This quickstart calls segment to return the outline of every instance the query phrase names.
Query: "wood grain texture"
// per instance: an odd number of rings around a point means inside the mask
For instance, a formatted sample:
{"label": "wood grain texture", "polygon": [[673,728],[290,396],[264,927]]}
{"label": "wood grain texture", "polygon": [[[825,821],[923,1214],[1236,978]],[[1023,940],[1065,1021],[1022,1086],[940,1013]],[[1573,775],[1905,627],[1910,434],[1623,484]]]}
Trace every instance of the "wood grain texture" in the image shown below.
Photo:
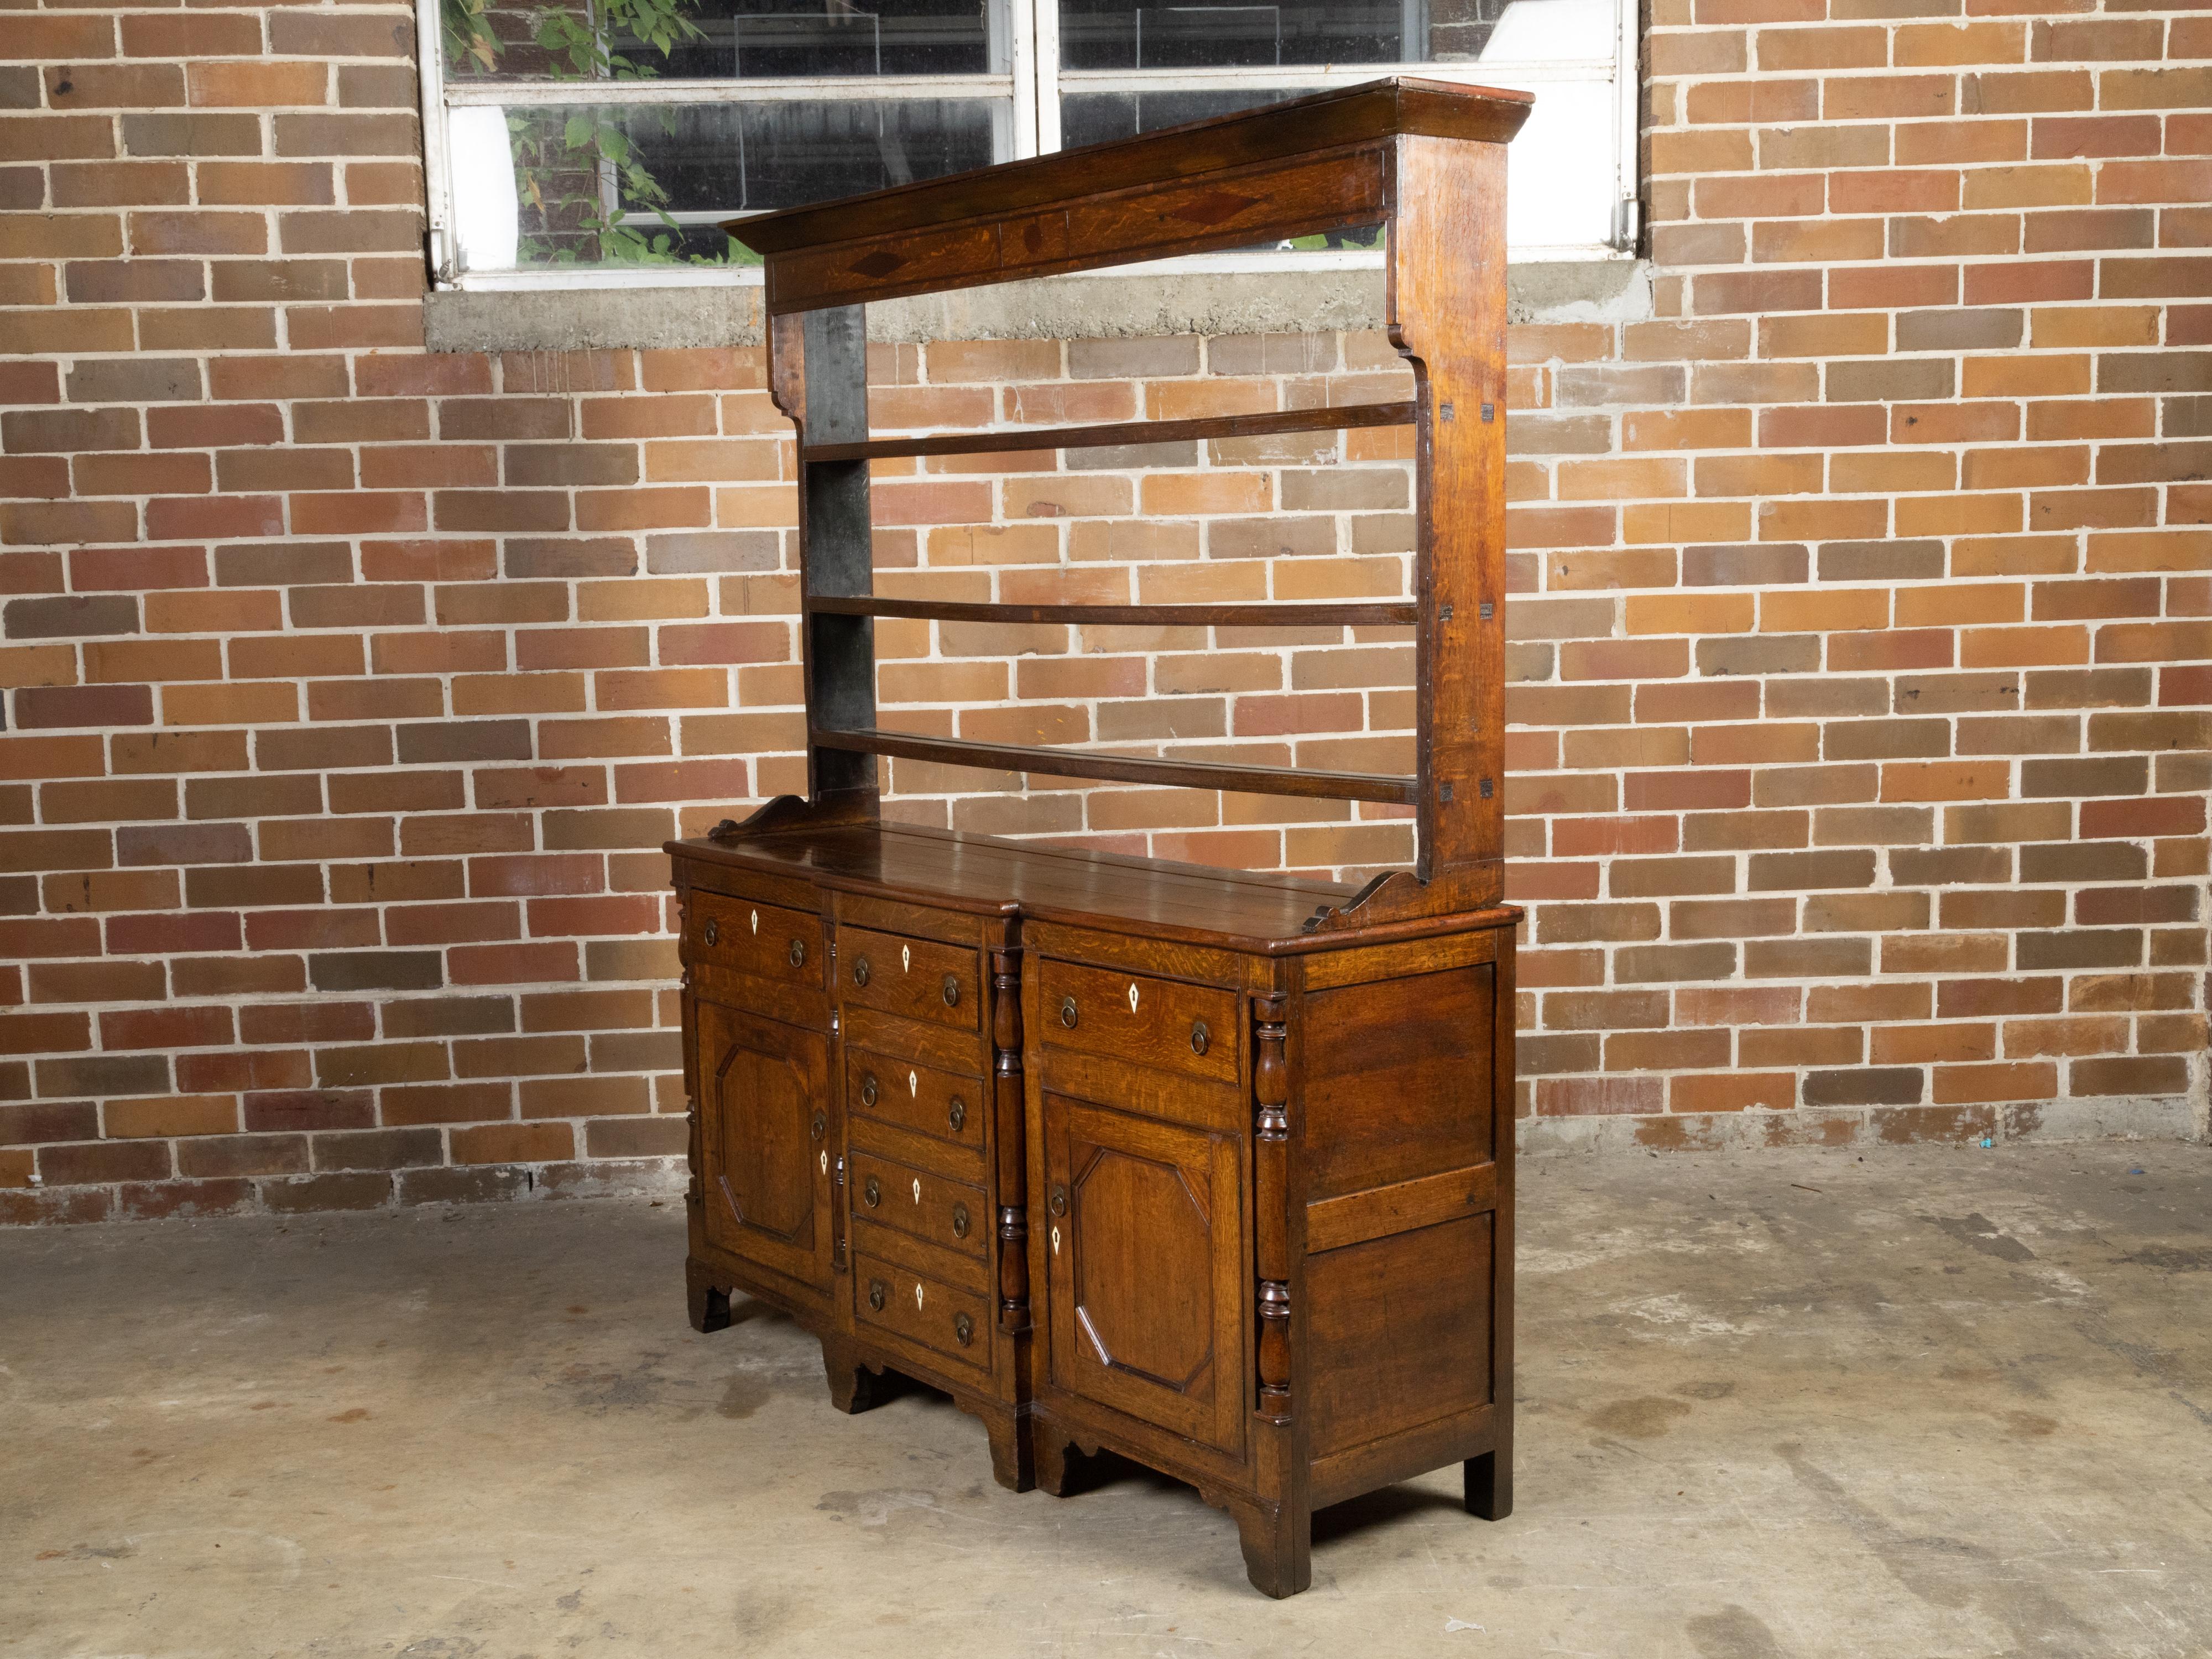
{"label": "wood grain texture", "polygon": [[1280,872],[1239,872],[901,824],[872,823],[811,830],[801,827],[724,841],[671,842],[666,850],[687,861],[694,887],[702,890],[724,868],[743,877],[796,875],[837,893],[872,896],[927,892],[940,908],[1107,926],[1110,931],[1229,945],[1307,946],[1300,926],[1316,902],[1346,895],[1347,888],[1315,878]]}
{"label": "wood grain texture", "polygon": [[1307,1212],[1308,1251],[1315,1255],[1493,1209],[1498,1176],[1494,1164],[1444,1171],[1310,1204]]}
{"label": "wood grain texture", "polygon": [[690,961],[699,965],[801,987],[818,988],[823,984],[829,957],[820,915],[701,891],[686,908],[684,945]]}
{"label": "wood grain texture", "polygon": [[1214,626],[1222,627],[1407,626],[1416,621],[1416,608],[1409,603],[1289,603],[1136,605],[1016,604],[866,597],[817,599],[810,604],[811,610],[847,615],[1000,623],[1065,623],[1091,626]]}
{"label": "wood grain texture", "polygon": [[763,256],[963,221],[1033,214],[1144,185],[1269,164],[1410,132],[1501,145],[1520,130],[1534,100],[1529,94],[1393,76],[1238,113],[1161,129],[1138,137],[1076,149],[853,198],[730,222],[724,228]]}
{"label": "wood grain texture", "polygon": [[828,1048],[824,1036],[709,1003],[698,1009],[699,1069],[703,1136],[704,1209],[707,1237],[719,1246],[805,1283],[826,1290],[831,1276],[829,1176],[819,1155],[827,1146]]}
{"label": "wood grain texture", "polygon": [[1032,453],[1050,450],[1227,439],[1309,431],[1413,424],[1417,406],[1409,401],[1336,406],[1205,417],[980,431],[916,437],[872,439],[859,442],[811,442],[801,453],[805,460],[836,461],[1006,453]]}
{"label": "wood grain texture", "polygon": [[863,1255],[855,1250],[852,1275],[856,1322],[930,1351],[939,1360],[982,1370],[989,1370],[994,1334],[988,1298],[881,1257]]}
{"label": "wood grain texture", "polygon": [[[1511,1507],[1514,924],[1503,890],[1504,151],[1528,97],[1396,77],[1170,131],[746,222],[736,233],[767,255],[772,395],[799,428],[801,611],[811,792],[671,848],[683,895],[684,1082],[695,1111],[687,1299],[695,1327],[714,1328],[742,1287],[820,1333],[834,1401],[850,1410],[889,1395],[886,1366],[927,1380],[983,1419],[1001,1483],[1067,1491],[1070,1447],[1119,1451],[1186,1480],[1235,1517],[1250,1581],[1273,1597],[1307,1587],[1314,1507],[1460,1461],[1468,1509],[1496,1518]],[[867,474],[871,462],[1405,423],[1413,425],[1416,540],[1411,600],[1286,605],[1075,606],[878,599],[873,592]],[[1385,222],[1390,333],[1416,378],[1412,401],[1218,418],[875,438],[868,431],[862,301]],[[1407,779],[1023,748],[878,729],[872,634],[878,617],[1014,625],[1413,628],[1417,774]],[[1300,875],[1225,872],[883,823],[878,758],[1411,806],[1417,861],[1355,888]]]}
{"label": "wood grain texture", "polygon": [[852,1214],[980,1261],[987,1255],[992,1231],[987,1190],[982,1185],[950,1180],[933,1171],[900,1164],[875,1152],[857,1148],[848,1157],[848,1187]]}
{"label": "wood grain texture", "polygon": [[1225,1082],[1235,1081],[1239,1070],[1239,1002],[1233,992],[1046,958],[1036,966],[1042,1000],[1041,1041],[1046,1045],[1109,1057],[1117,1061]]}
{"label": "wood grain texture", "polygon": [[[866,595],[872,591],[872,523],[869,480],[864,463],[802,462],[799,482],[802,595]],[[868,430],[866,324],[861,307],[809,311],[799,329],[777,337],[786,350],[797,355],[796,366],[786,371],[804,398],[799,438],[833,441],[864,439]],[[859,727],[873,724],[876,707],[872,623],[865,617],[809,612],[801,630],[802,672],[811,719]],[[814,748],[809,755],[810,794],[867,793],[875,788],[873,763],[847,750]]]}
{"label": "wood grain texture", "polygon": [[1316,908],[1349,904],[1356,890],[1308,873],[1228,870],[872,820],[809,827],[787,823],[759,836],[665,842],[664,850],[687,861],[688,879],[698,891],[801,877],[843,898],[926,889],[945,912],[1029,918],[1052,927],[1104,925],[1103,939],[1136,928],[1150,939],[1201,956],[1209,951],[1332,957],[1349,946],[1394,942],[1411,945],[1513,928],[1522,914],[1512,906],[1351,922],[1333,930],[1310,930],[1306,924]]}
{"label": "wood grain texture", "polygon": [[841,997],[847,1002],[913,1019],[970,1031],[979,1030],[982,1004],[981,961],[976,950],[848,927],[840,932],[837,981]]}
{"label": "wood grain texture", "polygon": [[1369,144],[1308,162],[1277,161],[1217,173],[1193,182],[1158,181],[1033,215],[909,231],[880,233],[829,246],[796,250],[767,260],[767,301],[773,314],[1095,269],[1149,258],[1226,250],[1374,222],[1382,212],[1387,162],[1382,148]]}
{"label": "wood grain texture", "polygon": [[[811,1067],[826,1036],[687,995],[687,1074],[702,1079],[701,1136],[717,1195],[726,1170],[739,1171],[709,1229],[746,1255],[697,1238],[686,1286],[695,1320],[712,1324],[732,1286],[758,1289],[825,1326],[833,1389],[858,1404],[880,1396],[871,1367],[893,1366],[947,1389],[989,1430],[995,1471],[1016,1485],[1065,1468],[1051,1439],[1112,1448],[1194,1481],[1236,1515],[1252,1582],[1267,1595],[1292,1595],[1307,1582],[1313,1504],[1458,1459],[1475,1512],[1502,1515],[1510,1502],[1510,1085],[1511,913],[1471,912],[1459,934],[1366,945],[1357,933],[1289,958],[1176,941],[1147,918],[1182,901],[1266,908],[1286,928],[1311,890],[1290,878],[1076,859],[1059,850],[854,823],[810,833],[781,816],[762,838],[678,848],[689,920],[709,880],[810,879],[823,890],[809,915],[847,911],[912,932],[840,923],[834,938],[842,1085],[811,1180],[798,1135],[828,1079]],[[807,1201],[848,1229],[848,1261],[830,1301],[831,1273],[791,1234]],[[945,964],[983,975],[975,1028],[939,1023]],[[981,1142],[967,1146],[944,1117],[957,1091],[988,1083],[992,1113]],[[1103,902],[1033,927],[1017,893]],[[769,980],[702,967],[768,1004],[803,994]],[[838,885],[864,853],[877,879],[864,894]],[[1038,943],[977,950],[979,929]],[[823,1208],[823,1150],[842,1177]]]}
{"label": "wood grain texture", "polygon": [[1501,146],[1457,144],[1414,131],[1393,139],[1393,213],[1386,307],[1390,337],[1416,373],[1415,586],[1416,860],[1413,870],[1381,876],[1345,906],[1324,907],[1310,921],[1316,932],[1387,923],[1395,919],[1496,905],[1503,896],[1504,689],[1505,154]]}
{"label": "wood grain texture", "polygon": [[1051,1318],[1050,1366],[1053,1380],[1073,1392],[1224,1451],[1243,1443],[1243,1243],[1237,1140],[1047,1095],[1043,1111]]}
{"label": "wood grain texture", "polygon": [[915,735],[876,729],[817,726],[811,733],[815,749],[896,757],[992,771],[1014,770],[1142,784],[1165,785],[1303,798],[1366,800],[1401,805],[1413,802],[1413,780],[1382,775],[1121,757],[1089,751],[1054,750]]}
{"label": "wood grain texture", "polygon": [[1461,906],[1495,903],[1502,892],[1504,696],[1505,328],[1504,150],[1407,133],[1395,141],[1396,215],[1389,264],[1389,329],[1395,343],[1414,367],[1419,407],[1416,476],[1417,596],[1424,612],[1416,641],[1417,751],[1421,757],[1421,877],[1446,880]]}
{"label": "wood grain texture", "polygon": [[1492,1161],[1496,1133],[1492,1048],[1495,991],[1495,967],[1485,963],[1437,974],[1348,986],[1308,995],[1305,1035],[1305,1147],[1310,1173],[1309,1201],[1333,1198]]}
{"label": "wood grain texture", "polygon": [[[943,1071],[913,1057],[857,1048],[848,1037],[846,1046],[846,1102],[848,1113],[941,1141],[979,1161],[985,1153],[992,1116],[988,1084],[981,1078]],[[894,1030],[882,1033],[882,1048],[893,1048],[905,1033]]]}
{"label": "wood grain texture", "polygon": [[1494,1450],[1497,1408],[1494,1405],[1477,1407],[1411,1429],[1364,1442],[1342,1451],[1316,1454],[1310,1466],[1312,1503],[1318,1509],[1445,1467],[1455,1461],[1473,1460]]}
{"label": "wood grain texture", "polygon": [[1304,1310],[1314,1323],[1315,1372],[1310,1395],[1316,1455],[1340,1451],[1491,1403],[1490,1296],[1492,1218],[1486,1213],[1366,1241],[1311,1258],[1306,1276]]}
{"label": "wood grain texture", "polygon": [[1291,1164],[1286,1003],[1278,996],[1254,1000],[1254,1149],[1255,1260],[1258,1280],[1257,1415],[1267,1424],[1279,1427],[1292,1421],[1291,1322],[1292,1318],[1291,1220],[1293,1207]]}
{"label": "wood grain texture", "polygon": [[997,1149],[997,1243],[1000,1327],[1010,1335],[1019,1335],[1030,1328],[1025,1154],[1027,1138],[1021,984],[1024,951],[1011,945],[991,952],[993,1089]]}

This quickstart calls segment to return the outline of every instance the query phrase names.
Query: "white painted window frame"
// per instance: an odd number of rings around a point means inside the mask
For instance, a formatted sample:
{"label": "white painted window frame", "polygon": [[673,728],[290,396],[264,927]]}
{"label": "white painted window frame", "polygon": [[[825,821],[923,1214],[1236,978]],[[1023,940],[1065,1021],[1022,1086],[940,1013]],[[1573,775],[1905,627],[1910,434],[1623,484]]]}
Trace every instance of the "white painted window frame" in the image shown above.
{"label": "white painted window frame", "polygon": [[[775,79],[662,79],[590,83],[587,100],[575,81],[474,82],[445,76],[439,0],[416,0],[417,43],[428,216],[427,254],[436,286],[477,289],[606,289],[758,285],[758,267],[653,266],[545,266],[473,271],[459,268],[446,112],[470,106],[653,105],[918,98],[1010,100],[1012,154],[1016,160],[1060,149],[1061,92],[1289,88],[1314,91],[1357,85],[1395,70],[1377,64],[1164,70],[1066,70],[1060,67],[1057,0],[1005,0],[1011,25],[1008,73]],[[1531,91],[1541,98],[1546,83],[1610,82],[1614,124],[1612,236],[1601,242],[1511,247],[1513,261],[1613,259],[1632,254],[1641,229],[1638,173],[1639,94],[1638,0],[1614,0],[1611,56],[1536,64],[1419,64],[1401,68],[1427,78]],[[1116,269],[1131,274],[1379,268],[1379,252],[1346,250],[1296,253],[1251,252],[1195,256]],[[679,222],[720,222],[727,213],[710,210],[673,214]]]}

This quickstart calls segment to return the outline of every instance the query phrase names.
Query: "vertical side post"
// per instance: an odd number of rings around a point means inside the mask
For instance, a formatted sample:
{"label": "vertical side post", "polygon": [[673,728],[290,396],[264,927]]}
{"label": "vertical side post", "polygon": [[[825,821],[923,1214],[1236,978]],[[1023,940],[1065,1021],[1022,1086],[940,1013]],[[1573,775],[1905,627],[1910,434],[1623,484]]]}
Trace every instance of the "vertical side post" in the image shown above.
{"label": "vertical side post", "polygon": [[[872,592],[872,535],[867,462],[814,462],[804,458],[807,444],[865,441],[868,434],[865,307],[854,304],[775,319],[777,376],[800,407],[786,410],[799,421],[803,654],[810,732],[875,725],[873,619],[817,613],[811,604],[816,596],[861,597]],[[809,794],[817,801],[836,791],[876,792],[875,757],[809,744]],[[785,368],[786,359],[795,347],[800,356],[796,373]]]}
{"label": "vertical side post", "polygon": [[1494,1431],[1492,1450],[1467,1461],[1464,1467],[1464,1502],[1469,1514],[1498,1521],[1511,1513],[1513,1488],[1515,1309],[1514,1297],[1516,1119],[1516,933],[1510,924],[1497,930],[1492,1044],[1493,1154],[1497,1175],[1492,1246],[1491,1391]]}
{"label": "vertical side post", "polygon": [[994,1134],[999,1207],[997,1229],[1000,1329],[1010,1336],[1018,1334],[1030,1327],[1030,1308],[1025,1189],[1025,1090],[1021,1006],[1021,949],[1009,947],[993,950]]}
{"label": "vertical side post", "polygon": [[1415,368],[1417,385],[1416,713],[1419,759],[1417,875],[1424,881],[1443,881],[1453,903],[1474,907],[1497,902],[1503,894],[1504,372],[1505,346],[1504,145],[1402,134],[1394,141],[1388,313],[1392,342]]}
{"label": "vertical side post", "polygon": [[1258,1395],[1257,1415],[1265,1423],[1280,1425],[1291,1422],[1290,1261],[1288,1231],[1288,1083],[1284,999],[1270,996],[1255,1000],[1255,1183]]}
{"label": "vertical side post", "polygon": [[686,1198],[687,1254],[686,1282],[688,1311],[692,1328],[703,1334],[725,1328],[729,1322],[729,1287],[714,1283],[714,1275],[696,1253],[704,1242],[703,1119],[699,1075],[696,997],[689,946],[688,912],[692,897],[685,865],[679,860],[673,870],[679,917],[680,1002],[688,1171]]}
{"label": "vertical side post", "polygon": [[678,913],[679,989],[684,1084],[686,1103],[688,1165],[687,1206],[694,1237],[698,1237],[699,1218],[703,1215],[703,1129],[699,1076],[696,1004],[690,951],[688,918],[692,896],[685,864],[678,860],[674,872]]}
{"label": "vertical side post", "polygon": [[1255,996],[1253,1006],[1253,1205],[1257,1320],[1254,1435],[1257,1492],[1253,1499],[1232,1501],[1249,1578],[1264,1594],[1279,1598],[1303,1591],[1310,1583],[1311,1513],[1308,1435],[1296,1412],[1298,1338],[1293,1325],[1296,1249],[1303,1243],[1303,1227],[1292,1219],[1299,1196],[1291,1165],[1291,1066],[1288,1050],[1290,997],[1276,992]]}

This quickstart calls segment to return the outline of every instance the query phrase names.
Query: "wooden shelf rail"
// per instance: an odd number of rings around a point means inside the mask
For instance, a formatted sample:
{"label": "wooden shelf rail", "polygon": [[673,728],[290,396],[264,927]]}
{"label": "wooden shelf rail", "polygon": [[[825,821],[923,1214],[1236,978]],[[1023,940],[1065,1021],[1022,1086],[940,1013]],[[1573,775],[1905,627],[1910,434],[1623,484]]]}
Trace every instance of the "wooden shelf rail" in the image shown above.
{"label": "wooden shelf rail", "polygon": [[1405,805],[1415,804],[1417,781],[1410,777],[1144,758],[928,737],[872,729],[814,728],[810,738],[816,747],[984,769],[1021,771],[1115,781],[1286,796],[1370,801]]}
{"label": "wooden shelf rail", "polygon": [[812,611],[834,615],[1009,624],[1068,623],[1097,626],[1285,628],[1336,626],[1413,626],[1418,607],[1411,601],[1156,605],[1020,604],[817,595],[805,602]]}
{"label": "wooden shelf rail", "polygon": [[801,457],[811,463],[1139,445],[1269,435],[1312,430],[1342,429],[1413,424],[1416,417],[1416,404],[1407,402],[1330,406],[1266,413],[1007,430],[975,431],[915,437],[805,444]]}

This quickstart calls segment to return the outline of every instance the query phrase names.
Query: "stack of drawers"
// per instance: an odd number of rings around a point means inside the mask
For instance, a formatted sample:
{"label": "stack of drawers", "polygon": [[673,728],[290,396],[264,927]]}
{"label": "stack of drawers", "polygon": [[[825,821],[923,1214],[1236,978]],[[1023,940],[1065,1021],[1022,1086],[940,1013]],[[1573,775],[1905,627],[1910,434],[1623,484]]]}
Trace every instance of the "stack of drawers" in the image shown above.
{"label": "stack of drawers", "polygon": [[982,1420],[1003,1485],[1068,1491],[1072,1451],[1112,1450],[1178,1475],[1236,1515],[1253,1582],[1276,1595],[1304,1585],[1312,1509],[1455,1460],[1466,1463],[1469,1508],[1495,1516],[1510,1504],[1511,911],[1470,912],[1413,934],[1309,936],[1299,926],[1312,896],[1290,878],[1227,877],[872,825],[675,848],[683,922],[686,1082],[693,1109],[690,1292],[699,1329],[725,1325],[733,1290],[779,1305],[821,1338],[834,1403],[850,1412],[874,1404],[885,1371],[922,1379]]}
{"label": "stack of drawers", "polygon": [[[695,1125],[691,1285],[695,1322],[707,1329],[726,1318],[727,1290],[738,1285],[781,1304],[822,1338],[835,1401],[848,1412],[867,1407],[886,1367],[939,1386],[987,1422],[1001,1480],[1030,1485],[1030,1455],[1016,1435],[1020,1364],[1028,1325],[1020,1198],[1021,1079],[1018,1036],[1004,1029],[1017,1016],[1010,921],[771,881],[748,881],[738,893],[690,889],[685,900],[686,1068]],[[1003,994],[994,991],[994,946],[1008,964]]]}
{"label": "stack of drawers", "polygon": [[892,1350],[923,1349],[933,1361],[988,1376],[993,1355],[991,1126],[989,1034],[983,1024],[988,990],[975,919],[918,910],[878,916],[878,908],[855,903],[871,920],[906,927],[906,933],[841,925],[836,968],[842,1025],[854,1319]]}

